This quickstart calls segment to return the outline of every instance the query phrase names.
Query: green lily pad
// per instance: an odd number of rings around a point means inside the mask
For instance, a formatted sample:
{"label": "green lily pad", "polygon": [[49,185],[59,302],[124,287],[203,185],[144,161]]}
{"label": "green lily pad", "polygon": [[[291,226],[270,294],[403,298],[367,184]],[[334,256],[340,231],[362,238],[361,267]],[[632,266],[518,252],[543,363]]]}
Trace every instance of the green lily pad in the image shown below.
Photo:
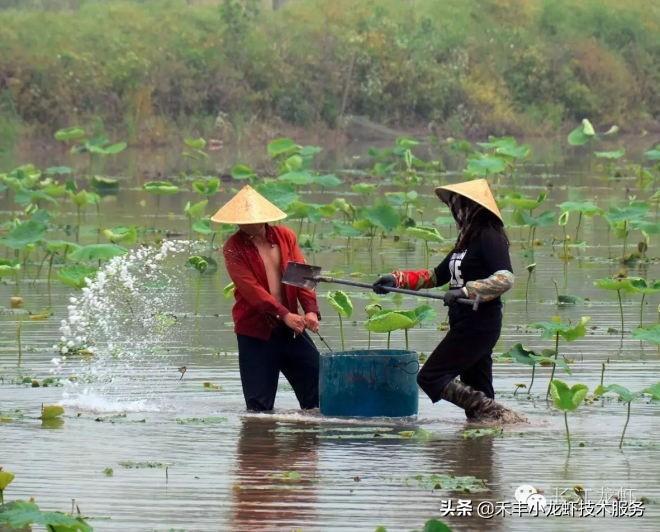
{"label": "green lily pad", "polygon": [[658,382],[646,388],[642,391],[642,393],[650,395],[654,401],[656,400],[660,400],[660,382]]}
{"label": "green lily pad", "polygon": [[353,305],[348,295],[344,292],[340,290],[335,290],[337,291],[332,291],[327,294],[328,301],[332,307],[336,310],[341,317],[348,318],[352,315],[353,311]]}
{"label": "green lily pad", "polygon": [[423,226],[414,226],[406,229],[406,233],[411,236],[425,241],[436,242],[443,242],[444,238],[442,237],[437,229],[433,227]]}
{"label": "green lily pad", "polygon": [[91,532],[93,529],[82,518],[73,516],[59,512],[49,512],[41,511],[35,503],[17,500],[0,507],[0,524],[5,526],[12,530],[17,529],[23,530],[32,525],[40,525],[54,532]]}
{"label": "green lily pad", "polygon": [[625,148],[621,148],[613,151],[597,151],[593,154],[598,158],[602,158],[611,160],[615,160],[620,158],[624,156],[625,152]]}
{"label": "green lily pad", "polygon": [[392,206],[385,203],[380,203],[372,207],[363,210],[363,217],[370,223],[386,232],[390,232],[399,226],[400,222],[400,218],[398,213]]}
{"label": "green lily pad", "polygon": [[73,261],[84,261],[88,262],[90,261],[107,260],[117,256],[126,254],[129,250],[115,244],[91,244],[80,248],[71,253],[68,257]]}
{"label": "green lily pad", "polygon": [[1,491],[5,490],[10,483],[14,480],[15,476],[12,472],[4,471],[0,470],[0,491]]}
{"label": "green lily pad", "polygon": [[71,127],[64,128],[55,132],[54,137],[56,140],[64,142],[69,142],[83,139],[87,135],[84,129],[80,127],[76,126]]}
{"label": "green lily pad", "polygon": [[554,406],[563,411],[575,411],[585,398],[588,392],[588,387],[583,384],[576,384],[569,388],[567,384],[559,380],[553,379],[550,384],[550,393],[553,399]]}
{"label": "green lily pad", "polygon": [[292,139],[288,138],[277,138],[270,142],[267,146],[267,151],[268,155],[272,158],[291,153],[299,150],[300,146],[293,141]]}
{"label": "green lily pad", "polygon": [[80,265],[68,265],[59,269],[56,276],[59,281],[68,286],[81,289],[86,285],[86,278],[92,279],[98,270],[97,268]]}
{"label": "green lily pad", "polygon": [[0,259],[0,277],[11,276],[16,275],[21,269],[21,265],[18,261],[14,260]]}
{"label": "green lily pad", "polygon": [[595,137],[595,131],[592,124],[587,118],[582,120],[582,124],[570,132],[567,138],[569,144],[575,146],[580,146],[585,144]]}
{"label": "green lily pad", "polygon": [[171,195],[175,194],[179,192],[179,187],[171,182],[165,181],[152,181],[144,183],[143,187],[144,190],[150,193],[158,195]]}
{"label": "green lily pad", "polygon": [[638,327],[632,332],[632,336],[637,339],[641,340],[658,345],[660,345],[660,324],[656,324],[652,326]]}
{"label": "green lily pad", "polygon": [[256,173],[252,169],[252,168],[247,165],[243,164],[236,164],[231,168],[230,173],[233,178],[237,180],[244,180],[251,179],[256,177]]}
{"label": "green lily pad", "polygon": [[17,250],[23,249],[26,246],[40,241],[43,237],[46,231],[46,225],[35,220],[30,220],[23,222],[18,222],[5,238],[0,239],[0,244],[4,245],[12,249]]}

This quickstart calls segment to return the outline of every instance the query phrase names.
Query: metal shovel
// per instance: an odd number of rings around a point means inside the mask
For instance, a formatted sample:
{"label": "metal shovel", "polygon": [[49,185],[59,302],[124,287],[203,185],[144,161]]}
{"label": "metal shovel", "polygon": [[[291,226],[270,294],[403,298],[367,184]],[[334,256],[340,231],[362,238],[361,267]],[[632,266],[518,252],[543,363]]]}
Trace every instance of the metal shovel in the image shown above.
{"label": "metal shovel", "polygon": [[[373,286],[371,284],[339,279],[320,275],[322,267],[290,261],[287,265],[282,278],[282,283],[311,290],[315,289],[319,282],[332,283],[358,287],[372,290]],[[443,300],[443,295],[433,294],[406,289],[391,287],[382,287],[385,291],[399,293],[434,299]],[[473,300],[468,298],[459,298],[457,301],[462,304],[470,305],[475,312],[478,308],[480,301],[479,297]]]}

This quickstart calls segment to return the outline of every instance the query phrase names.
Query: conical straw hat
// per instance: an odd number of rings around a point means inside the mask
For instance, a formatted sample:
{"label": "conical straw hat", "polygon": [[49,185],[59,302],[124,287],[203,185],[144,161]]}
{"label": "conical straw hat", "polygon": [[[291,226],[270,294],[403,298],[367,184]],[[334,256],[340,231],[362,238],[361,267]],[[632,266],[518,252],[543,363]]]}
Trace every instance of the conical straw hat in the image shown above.
{"label": "conical straw hat", "polygon": [[482,206],[497,216],[502,221],[502,217],[491,190],[486,179],[477,179],[469,181],[438,187],[434,190],[438,196],[443,202],[448,203],[451,192],[455,193],[470,199]]}
{"label": "conical straw hat", "polygon": [[230,224],[248,224],[272,222],[286,218],[287,214],[274,205],[261,195],[249,185],[246,185],[232,198],[215,213],[210,219],[215,222]]}

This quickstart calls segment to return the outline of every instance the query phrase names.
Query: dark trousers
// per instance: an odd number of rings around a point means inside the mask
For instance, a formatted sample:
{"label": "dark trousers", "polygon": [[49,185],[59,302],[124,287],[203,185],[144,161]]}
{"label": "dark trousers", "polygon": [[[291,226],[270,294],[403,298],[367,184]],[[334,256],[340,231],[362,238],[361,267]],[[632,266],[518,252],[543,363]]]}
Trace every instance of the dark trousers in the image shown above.
{"label": "dark trousers", "polygon": [[319,402],[318,382],[319,378],[319,353],[312,341],[306,333],[293,337],[293,331],[287,327],[279,327],[273,331],[270,339],[266,341],[243,335],[237,335],[239,356],[239,364],[242,386],[247,408],[254,411],[268,411],[273,409],[280,371],[282,372],[292,387],[302,409],[318,408]]}
{"label": "dark trousers", "polygon": [[448,383],[459,376],[462,382],[484,393],[490,398],[494,398],[494,391],[492,383],[492,350],[500,336],[501,326],[501,318],[484,322],[478,322],[461,320],[456,323],[452,324],[450,319],[450,329],[446,335],[430,356],[419,372],[417,379],[418,384],[434,403],[440,400],[442,391]]}

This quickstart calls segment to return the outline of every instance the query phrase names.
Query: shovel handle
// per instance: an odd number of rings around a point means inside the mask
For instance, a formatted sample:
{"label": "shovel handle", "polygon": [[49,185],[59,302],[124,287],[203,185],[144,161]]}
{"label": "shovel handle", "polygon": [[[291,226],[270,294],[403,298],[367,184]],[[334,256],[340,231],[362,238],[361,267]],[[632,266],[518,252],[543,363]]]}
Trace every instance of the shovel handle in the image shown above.
{"label": "shovel handle", "polygon": [[[317,282],[323,282],[339,284],[363,288],[371,290],[374,289],[372,285],[365,283],[334,278],[335,277],[316,276],[311,279]],[[431,294],[412,290],[393,287],[382,287],[385,291],[434,299],[440,300],[444,299],[443,295]],[[473,310],[477,310],[481,299],[478,296],[476,299],[462,298],[456,299],[459,303],[472,306]]]}

